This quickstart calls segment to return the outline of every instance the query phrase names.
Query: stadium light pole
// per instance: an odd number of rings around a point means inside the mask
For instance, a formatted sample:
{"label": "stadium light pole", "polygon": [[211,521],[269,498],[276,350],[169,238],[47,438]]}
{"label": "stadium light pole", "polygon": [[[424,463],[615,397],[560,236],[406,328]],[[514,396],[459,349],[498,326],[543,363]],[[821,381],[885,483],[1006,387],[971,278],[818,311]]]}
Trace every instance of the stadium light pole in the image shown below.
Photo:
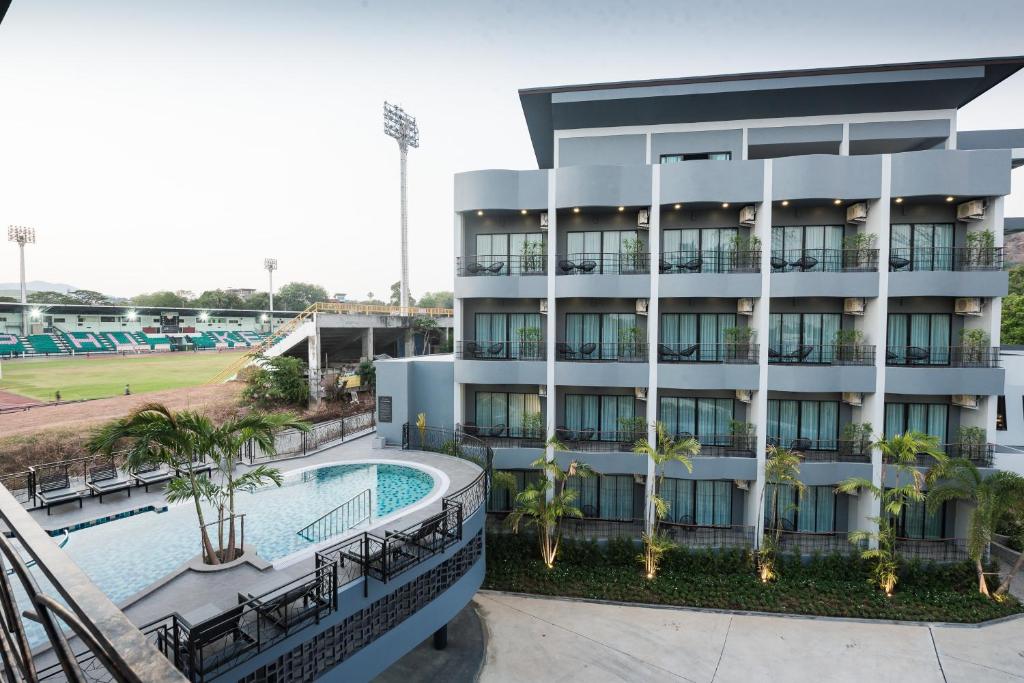
{"label": "stadium light pole", "polygon": [[8,229],[8,240],[19,244],[20,256],[20,290],[22,307],[22,335],[28,335],[28,320],[26,316],[24,307],[27,303],[27,288],[25,262],[25,248],[26,244],[33,244],[36,240],[35,228],[10,225]]}
{"label": "stadium light pole", "polygon": [[278,268],[278,262],[276,258],[265,258],[264,263],[264,268],[268,271],[269,281],[268,291],[269,297],[269,308],[270,330],[272,333],[274,328],[273,315],[274,310],[273,299],[273,271]]}
{"label": "stadium light pole", "polygon": [[384,102],[384,132],[397,141],[400,152],[401,258],[400,304],[403,308],[409,306],[408,248],[407,207],[407,156],[409,147],[419,148],[419,133],[416,119],[405,112],[400,106]]}

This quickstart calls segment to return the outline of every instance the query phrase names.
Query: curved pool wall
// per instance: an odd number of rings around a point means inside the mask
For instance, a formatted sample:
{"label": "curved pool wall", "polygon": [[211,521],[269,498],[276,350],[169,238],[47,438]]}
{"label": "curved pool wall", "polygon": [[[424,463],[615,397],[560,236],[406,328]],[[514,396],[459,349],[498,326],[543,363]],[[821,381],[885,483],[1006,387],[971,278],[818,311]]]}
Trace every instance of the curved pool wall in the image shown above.
{"label": "curved pool wall", "polygon": [[[385,584],[373,579],[367,580],[365,597],[363,579],[351,582],[339,591],[339,608],[319,623],[305,628],[258,656],[212,680],[219,682],[245,680],[275,680],[279,683],[296,683],[316,677],[326,681],[362,681],[372,679],[449,622],[468,605],[483,583],[485,572],[484,531],[485,505],[481,505],[474,513],[463,521],[463,537],[449,549]],[[347,643],[360,638],[352,634],[353,622],[364,620],[385,626],[377,637],[340,661],[331,661],[330,656],[343,656]],[[432,588],[438,593],[428,602],[408,610],[409,598]],[[455,576],[447,567],[464,562]]]}

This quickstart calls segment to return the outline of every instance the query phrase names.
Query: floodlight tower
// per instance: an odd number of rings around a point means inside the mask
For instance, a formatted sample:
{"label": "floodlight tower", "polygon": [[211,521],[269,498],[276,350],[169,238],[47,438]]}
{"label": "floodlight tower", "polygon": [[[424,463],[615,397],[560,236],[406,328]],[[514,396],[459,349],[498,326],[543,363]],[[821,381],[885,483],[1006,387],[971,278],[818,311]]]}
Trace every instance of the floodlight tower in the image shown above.
{"label": "floodlight tower", "polygon": [[274,310],[273,299],[273,271],[278,268],[278,262],[276,258],[265,258],[264,263],[264,268],[268,271],[269,281],[269,285],[268,289],[269,299],[270,331],[273,332],[274,326],[273,314]]}
{"label": "floodlight tower", "polygon": [[[20,286],[21,302],[23,305],[27,304],[27,289],[25,263],[25,245],[35,243],[36,239],[35,229],[30,227],[18,226],[11,225],[8,229],[8,240],[19,244],[20,256]],[[23,306],[22,313],[22,335],[28,335],[28,319]]]}
{"label": "floodlight tower", "polygon": [[407,156],[409,147],[419,148],[419,133],[416,119],[408,114],[400,107],[384,101],[384,132],[396,140],[400,151],[400,194],[401,216],[401,264],[400,305],[406,308],[409,304],[408,249],[407,224]]}

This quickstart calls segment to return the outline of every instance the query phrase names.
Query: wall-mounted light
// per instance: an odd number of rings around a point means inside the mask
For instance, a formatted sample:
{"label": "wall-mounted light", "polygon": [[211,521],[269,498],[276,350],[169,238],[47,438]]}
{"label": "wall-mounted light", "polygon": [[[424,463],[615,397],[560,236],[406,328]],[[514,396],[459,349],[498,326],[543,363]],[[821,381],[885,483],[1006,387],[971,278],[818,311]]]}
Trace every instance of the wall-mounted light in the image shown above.
{"label": "wall-mounted light", "polygon": [[682,205],[683,204],[677,203],[675,204],[674,205],[674,209],[677,210],[681,209]]}
{"label": "wall-mounted light", "polygon": [[523,215],[525,215],[529,212],[525,209],[521,209],[521,214]]}
{"label": "wall-mounted light", "polygon": [[209,319],[209,313],[204,311],[202,312],[201,312],[199,317],[201,322],[207,322]]}
{"label": "wall-mounted light", "polygon": [[897,197],[893,200],[896,204],[900,204],[903,203],[903,198],[901,197]]}
{"label": "wall-mounted light", "polygon": [[781,202],[781,206],[786,207],[789,205],[789,200],[782,200]]}
{"label": "wall-mounted light", "polygon": [[41,309],[37,308],[33,308],[29,311],[31,319],[39,319],[41,315]]}
{"label": "wall-mounted light", "polygon": [[477,210],[476,215],[479,216],[483,216],[484,214],[483,210]]}
{"label": "wall-mounted light", "polygon": [[945,200],[947,202],[952,202],[956,199],[952,196],[947,196]]}
{"label": "wall-mounted light", "polygon": [[834,205],[841,205],[843,202],[843,200],[837,198],[833,200]]}
{"label": "wall-mounted light", "polygon": [[623,212],[625,209],[625,207],[623,206],[619,206],[618,209],[619,212]]}
{"label": "wall-mounted light", "polygon": [[126,311],[126,318],[129,320],[134,320],[137,318],[138,314],[136,310],[131,309],[131,310]]}
{"label": "wall-mounted light", "polygon": [[572,212],[578,214],[580,211],[579,207],[574,207]]}
{"label": "wall-mounted light", "polygon": [[723,202],[721,206],[722,206],[723,209],[729,208],[730,204],[727,202]]}

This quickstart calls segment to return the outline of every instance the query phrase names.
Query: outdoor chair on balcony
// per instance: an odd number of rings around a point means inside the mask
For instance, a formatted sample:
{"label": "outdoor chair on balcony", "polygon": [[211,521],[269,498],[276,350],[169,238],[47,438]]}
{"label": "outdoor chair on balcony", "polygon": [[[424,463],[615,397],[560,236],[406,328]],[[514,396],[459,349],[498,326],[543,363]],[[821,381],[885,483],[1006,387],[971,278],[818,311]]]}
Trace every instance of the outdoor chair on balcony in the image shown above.
{"label": "outdoor chair on balcony", "polygon": [[660,258],[659,263],[659,273],[668,273],[672,271],[675,265],[670,262]]}
{"label": "outdoor chair on balcony", "polygon": [[486,266],[483,265],[477,262],[468,262],[465,269],[469,275],[478,275],[482,272],[486,270]]}
{"label": "outdoor chair on balcony", "polygon": [[502,352],[504,348],[504,342],[494,342],[488,347],[487,352],[489,357],[495,357],[499,356]]}
{"label": "outdoor chair on balcony", "polygon": [[658,350],[661,360],[669,362],[680,360],[680,353],[665,344],[658,344]]}
{"label": "outdoor chair on balcony", "polygon": [[565,343],[556,343],[556,352],[559,358],[565,360],[571,360],[576,357],[577,353],[572,347]]}
{"label": "outdoor chair on balcony", "polygon": [[581,510],[583,517],[589,517],[593,518],[598,516],[596,508],[592,505],[589,504],[581,506]]}
{"label": "outdoor chair on balcony", "polygon": [[774,447],[778,448],[780,445],[780,441],[778,437],[768,436],[766,440],[766,445],[770,447]]}
{"label": "outdoor chair on balcony", "polygon": [[790,266],[797,268],[802,272],[815,268],[819,262],[816,258],[807,255],[803,255],[800,259],[790,262]]}
{"label": "outdoor chair on balcony", "polygon": [[810,440],[806,438],[797,438],[791,442],[790,450],[803,452],[811,449],[812,444]]}
{"label": "outdoor chair on balcony", "polygon": [[578,270],[583,273],[590,273],[595,270],[597,266],[597,262],[593,260],[588,259],[581,262],[577,267]]}
{"label": "outdoor chair on balcony", "polygon": [[908,363],[926,363],[930,358],[930,350],[923,347],[907,347],[905,354],[905,358]]}
{"label": "outdoor chair on balcony", "polygon": [[67,469],[65,468],[58,472],[40,476],[38,480],[36,496],[46,508],[47,515],[51,515],[51,507],[70,502],[77,501],[82,508],[82,498],[80,492],[72,489]]}
{"label": "outdoor chair on balcony", "polygon": [[501,271],[504,266],[504,262],[493,262],[488,268],[487,266],[487,271],[493,274],[497,274]]}
{"label": "outdoor chair on balcony", "polygon": [[141,465],[132,473],[132,477],[136,484],[144,486],[145,491],[148,492],[148,486],[164,483],[173,478],[173,474],[165,467],[160,463],[154,462]]}
{"label": "outdoor chair on balcony", "polygon": [[256,629],[255,619],[258,614],[254,611],[245,609],[249,601],[239,593],[238,598],[239,604],[223,613],[191,627],[187,641],[181,644],[180,661],[189,661],[190,656],[195,658],[191,661],[197,673],[210,673],[225,665],[230,664],[257,647],[257,641],[253,633]]}
{"label": "outdoor chair on balcony", "polygon": [[899,271],[909,266],[911,262],[909,259],[899,256],[891,255],[889,259],[890,267],[892,271]]}
{"label": "outdoor chair on balcony", "polygon": [[597,431],[593,428],[585,428],[578,433],[576,437],[576,441],[589,441],[593,439]]}
{"label": "outdoor chair on balcony", "polygon": [[785,271],[788,265],[786,261],[782,257],[772,256],[770,259],[770,264],[772,269],[776,271]]}
{"label": "outdoor chair on balcony", "polygon": [[475,358],[479,356],[481,351],[480,347],[476,342],[472,341],[464,342],[464,356],[470,358]]}
{"label": "outdoor chair on balcony", "polygon": [[781,358],[781,355],[779,351],[769,346],[768,352],[768,356],[770,360],[777,360]]}
{"label": "outdoor chair on balcony", "polygon": [[679,352],[680,359],[685,359],[692,360],[695,355],[697,355],[700,348],[700,344],[692,344]]}
{"label": "outdoor chair on balcony", "polygon": [[561,442],[571,442],[577,440],[577,435],[575,431],[559,425],[555,430],[555,435]]}
{"label": "outdoor chair on balcony", "polygon": [[574,272],[577,268],[577,265],[572,261],[565,259],[558,259],[558,266],[561,271],[566,274]]}
{"label": "outdoor chair on balcony", "polygon": [[474,436],[478,434],[479,430],[477,425],[473,422],[467,422],[462,425],[462,430],[465,434]]}
{"label": "outdoor chair on balcony", "polygon": [[700,272],[703,266],[703,259],[700,257],[689,259],[686,263],[680,264],[679,269],[690,273]]}
{"label": "outdoor chair on balcony", "polygon": [[811,355],[814,350],[814,346],[810,345],[800,345],[797,349],[790,353],[782,356],[782,359],[792,362],[801,362]]}
{"label": "outdoor chair on balcony", "polygon": [[506,429],[506,424],[499,424],[493,426],[489,428],[487,436],[494,438],[501,437]]}
{"label": "outdoor chair on balcony", "polygon": [[586,357],[594,353],[597,348],[597,344],[592,342],[588,342],[583,344],[580,348],[580,357]]}
{"label": "outdoor chair on balcony", "polygon": [[127,492],[129,498],[131,494],[131,480],[121,478],[118,471],[112,462],[88,468],[87,486],[93,496],[98,496],[101,503],[104,495],[119,492]]}

